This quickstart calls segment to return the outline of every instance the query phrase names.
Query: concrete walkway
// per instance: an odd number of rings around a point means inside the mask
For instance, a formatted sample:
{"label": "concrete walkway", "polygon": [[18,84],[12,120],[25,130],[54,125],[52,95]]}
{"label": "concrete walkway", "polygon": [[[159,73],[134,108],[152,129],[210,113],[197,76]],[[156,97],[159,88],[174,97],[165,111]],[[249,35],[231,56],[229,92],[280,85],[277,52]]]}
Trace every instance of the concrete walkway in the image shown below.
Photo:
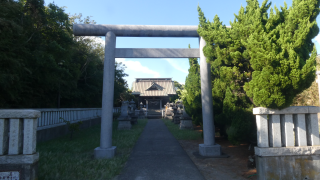
{"label": "concrete walkway", "polygon": [[136,144],[132,152],[126,165],[119,176],[115,179],[122,180],[204,180],[205,178],[200,172],[184,150],[182,148],[177,140],[173,136],[165,125],[162,120],[158,119],[149,119],[148,122]]}

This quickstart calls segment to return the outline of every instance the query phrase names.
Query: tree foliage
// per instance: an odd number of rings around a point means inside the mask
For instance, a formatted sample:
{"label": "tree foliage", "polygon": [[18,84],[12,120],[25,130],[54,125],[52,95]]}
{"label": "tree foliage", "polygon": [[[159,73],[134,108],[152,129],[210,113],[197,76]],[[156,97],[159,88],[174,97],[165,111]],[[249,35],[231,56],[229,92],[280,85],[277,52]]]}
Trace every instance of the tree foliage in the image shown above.
{"label": "tree foliage", "polygon": [[121,63],[116,62],[115,76],[114,89],[114,105],[118,107],[120,107],[122,103],[120,102],[125,101],[129,101],[134,100],[132,101],[138,102],[138,100],[136,96],[132,95],[132,91],[130,89],[129,91],[128,85],[124,77],[128,76],[128,74],[124,73],[126,66],[120,62]]}
{"label": "tree foliage", "polygon": [[[318,78],[315,78],[313,82],[309,88],[305,90],[301,93],[297,95],[294,99],[293,104],[295,106],[319,106],[319,91],[318,84],[317,82]],[[317,63],[317,71],[319,71],[320,67],[320,58],[318,55],[316,59]]]}
{"label": "tree foliage", "polygon": [[230,139],[235,142],[240,139],[244,139],[250,135],[249,133],[253,126],[252,108],[258,106],[281,109],[291,105],[295,96],[310,86],[315,76],[315,65],[316,51],[311,40],[318,34],[319,30],[315,20],[319,12],[319,1],[315,0],[293,0],[292,7],[288,8],[286,4],[279,10],[276,6],[273,11],[269,2],[265,0],[260,7],[257,0],[247,0],[247,7],[241,7],[233,22],[230,22],[231,28],[226,27],[220,20],[217,14],[212,22],[206,19],[200,7],[198,7],[199,17],[199,24],[198,33],[205,39],[207,43],[203,50],[208,62],[212,64],[212,70],[213,86],[212,90],[214,102],[215,116],[216,124],[225,125],[225,127]]}
{"label": "tree foliage", "polygon": [[[189,72],[186,78],[185,84],[185,88],[181,92],[180,98],[182,99],[186,112],[191,116],[195,125],[202,125],[202,108],[201,95],[200,66],[199,66],[197,58],[189,58],[189,63],[190,67],[188,71]],[[189,47],[190,49],[190,44]]]}
{"label": "tree foliage", "polygon": [[181,95],[181,91],[184,89],[184,85],[179,83],[178,81],[174,81],[174,86],[176,90],[176,95],[173,96],[169,98],[170,100],[170,102],[175,102],[179,100]]}
{"label": "tree foliage", "polygon": [[[75,107],[101,107],[102,88],[104,48],[92,38],[82,37],[73,37],[72,25],[76,23],[96,23],[88,17],[84,18],[80,15],[68,16],[63,9],[52,3],[44,7],[44,0],[22,0],[18,1],[10,0],[0,0],[0,95],[0,107],[5,108]],[[127,88],[126,83],[123,79],[125,75],[122,68],[121,70],[116,71],[116,81],[122,81],[121,85]]]}

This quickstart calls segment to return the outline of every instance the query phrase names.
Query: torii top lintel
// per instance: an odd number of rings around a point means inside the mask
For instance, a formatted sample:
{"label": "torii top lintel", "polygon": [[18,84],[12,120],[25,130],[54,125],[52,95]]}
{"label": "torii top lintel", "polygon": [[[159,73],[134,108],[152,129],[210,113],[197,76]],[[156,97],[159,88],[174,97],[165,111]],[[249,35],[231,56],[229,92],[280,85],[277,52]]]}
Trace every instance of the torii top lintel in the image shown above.
{"label": "torii top lintel", "polygon": [[193,26],[171,25],[109,25],[89,24],[73,24],[73,32],[75,36],[105,36],[108,31],[112,31],[116,36],[129,37],[199,37],[197,32],[198,26]]}

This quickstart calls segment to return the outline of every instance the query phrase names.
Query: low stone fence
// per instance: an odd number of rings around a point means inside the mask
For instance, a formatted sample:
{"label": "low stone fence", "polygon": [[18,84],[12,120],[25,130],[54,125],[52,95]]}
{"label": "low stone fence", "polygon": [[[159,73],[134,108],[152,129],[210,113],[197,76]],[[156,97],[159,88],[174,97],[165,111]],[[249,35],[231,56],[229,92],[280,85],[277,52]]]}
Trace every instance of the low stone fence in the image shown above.
{"label": "low stone fence", "polygon": [[257,133],[257,143],[258,147],[255,147],[256,161],[257,171],[259,180],[270,179],[320,179],[320,150],[318,118],[316,114],[320,112],[320,107],[304,106],[294,106],[279,110],[258,107],[253,109],[253,114],[256,115]]}
{"label": "low stone fence", "polygon": [[32,110],[0,110],[0,178],[5,177],[9,179],[37,179],[37,163],[39,159],[39,155],[36,151],[36,144],[37,122],[37,118],[39,118],[41,114],[40,111]]}

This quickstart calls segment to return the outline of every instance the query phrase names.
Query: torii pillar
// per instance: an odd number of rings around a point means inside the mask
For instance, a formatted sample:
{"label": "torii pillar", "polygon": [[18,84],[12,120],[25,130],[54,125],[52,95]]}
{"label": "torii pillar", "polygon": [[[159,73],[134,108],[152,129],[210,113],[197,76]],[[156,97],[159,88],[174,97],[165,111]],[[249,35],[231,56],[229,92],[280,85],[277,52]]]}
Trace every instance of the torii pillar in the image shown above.
{"label": "torii pillar", "polygon": [[112,131],[113,113],[114,91],[115,64],[115,57],[116,37],[113,32],[110,31],[105,34],[105,52],[104,65],[103,82],[102,103],[101,124],[100,147],[97,147],[94,151],[94,156],[96,159],[107,158],[111,158],[115,156],[116,146],[112,146]]}
{"label": "torii pillar", "polygon": [[200,38],[200,42],[199,46],[200,54],[200,67],[201,89],[202,108],[203,124],[203,128],[204,144],[199,144],[199,154],[203,156],[220,156],[221,154],[221,146],[215,143],[215,129],[214,122],[213,107],[212,94],[211,71],[211,66],[210,64],[206,62],[206,57],[204,56],[203,49],[206,44],[205,40],[201,37]]}
{"label": "torii pillar", "polygon": [[112,133],[113,107],[115,64],[115,58],[196,58],[200,58],[201,90],[202,103],[203,123],[204,144],[199,144],[199,151],[201,156],[221,156],[220,145],[215,144],[215,132],[213,114],[212,94],[210,64],[207,62],[202,50],[205,45],[204,38],[200,37],[200,48],[188,49],[190,48],[178,49],[162,49],[158,48],[154,49],[144,49],[138,48],[134,49],[130,48],[116,48],[116,36],[133,37],[199,37],[197,33],[198,26],[171,26],[149,25],[106,25],[84,24],[74,24],[73,29],[74,35],[79,36],[105,36],[105,55],[104,64],[103,87],[102,103],[101,126],[100,147],[97,147],[94,151],[94,155],[96,159],[107,158],[111,158],[115,156],[116,147],[112,145]]}

